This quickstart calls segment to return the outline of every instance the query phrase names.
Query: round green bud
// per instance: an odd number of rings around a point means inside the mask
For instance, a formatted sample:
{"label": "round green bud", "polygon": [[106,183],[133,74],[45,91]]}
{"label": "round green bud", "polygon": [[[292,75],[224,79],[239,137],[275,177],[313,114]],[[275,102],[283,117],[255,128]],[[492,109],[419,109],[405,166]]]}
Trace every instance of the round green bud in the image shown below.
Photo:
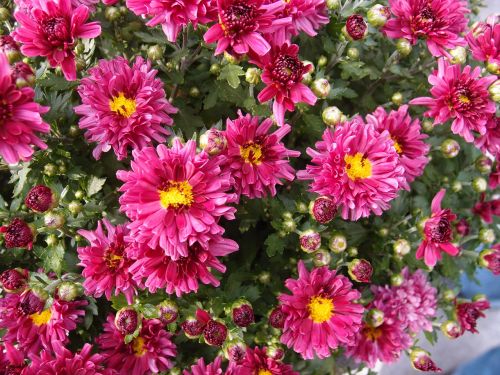
{"label": "round green bud", "polygon": [[476,177],[472,182],[472,187],[474,191],[478,193],[482,193],[486,191],[488,187],[488,183],[486,179],[482,177]]}
{"label": "round green bud", "polygon": [[406,39],[398,39],[398,41],[396,43],[396,48],[400,55],[406,57],[404,56],[408,56],[411,52],[412,50],[412,46],[410,42]]}
{"label": "round green bud", "polygon": [[490,86],[488,90],[491,98],[494,102],[500,102],[500,79],[498,80],[497,80],[493,83]]}
{"label": "round green bud", "polygon": [[440,149],[442,153],[445,158],[454,158],[459,154],[460,150],[460,146],[458,142],[452,139],[447,139],[440,144]]}
{"label": "round green bud", "polygon": [[358,60],[360,55],[359,49],[355,47],[350,47],[349,49],[348,47],[347,54],[348,58],[352,60]]}
{"label": "round green bud", "polygon": [[120,10],[117,8],[113,6],[107,6],[104,13],[106,20],[108,20],[110,22],[114,22],[118,20],[121,16]]}
{"label": "round green bud", "polygon": [[57,166],[51,163],[49,163],[44,166],[44,174],[50,177],[53,176],[55,176],[57,173]]}
{"label": "round green bud", "polygon": [[192,87],[191,87],[189,91],[189,95],[194,98],[196,98],[200,96],[200,91],[198,87],[194,86]]}
{"label": "round green bud", "polygon": [[459,181],[454,181],[451,186],[452,191],[458,193],[456,192],[460,192],[462,189],[462,183]]}
{"label": "round green bud", "polygon": [[210,66],[210,70],[209,70],[212,75],[216,75],[220,74],[221,68],[220,64],[216,63],[215,63]]}
{"label": "round green bud", "polygon": [[85,192],[81,190],[77,190],[75,193],[75,198],[79,200],[83,199],[85,196]]}
{"label": "round green bud", "polygon": [[260,82],[261,70],[257,68],[253,67],[249,67],[251,68],[248,68],[245,74],[245,79],[249,84],[256,85]]}
{"label": "round green bud", "polygon": [[322,55],[318,58],[317,66],[321,68],[322,67],[326,66],[328,62],[328,58],[326,56]]}
{"label": "round green bud", "polygon": [[493,243],[495,240],[495,233],[494,233],[493,229],[488,228],[484,228],[480,230],[479,235],[479,239],[482,243],[489,244]]}
{"label": "round green bud", "polygon": [[378,28],[384,26],[390,16],[390,12],[388,8],[382,5],[378,4],[376,4],[369,9],[367,13],[367,17],[368,23],[374,27]]}
{"label": "round green bud", "polygon": [[449,51],[451,58],[449,58],[449,61],[453,64],[464,64],[466,61],[467,56],[467,52],[465,48],[460,46],[457,47]]}
{"label": "round green bud", "polygon": [[53,246],[57,244],[58,242],[58,237],[54,234],[50,234],[46,237],[45,242],[46,242],[48,246]]}
{"label": "round green bud", "polygon": [[337,10],[340,6],[340,0],[327,0],[326,2],[328,9],[333,10]]}
{"label": "round green bud", "polygon": [[500,64],[499,64],[495,62],[489,62],[486,67],[487,71],[492,74],[500,75]]}
{"label": "round green bud", "polygon": [[158,45],[153,45],[149,47],[147,51],[147,55],[149,59],[154,61],[162,59],[164,52],[162,46]]}
{"label": "round green bud", "polygon": [[398,92],[395,92],[391,98],[391,101],[395,104],[399,106],[402,104],[404,99],[402,93]]}
{"label": "round green bud", "polygon": [[394,254],[400,257],[402,257],[408,254],[411,250],[411,246],[409,242],[405,239],[397,239],[393,244],[393,248]]}
{"label": "round green bud", "polygon": [[3,7],[1,7],[0,10],[0,22],[4,22],[9,20],[10,18],[10,12],[7,8]]}
{"label": "round green bud", "polygon": [[475,162],[475,166],[478,171],[483,174],[490,174],[492,170],[492,161],[487,157],[483,155],[479,157],[478,157]]}
{"label": "round green bud", "polygon": [[320,79],[316,79],[312,84],[311,88],[313,92],[317,97],[321,99],[325,99],[328,95],[330,93],[331,87],[331,86],[327,79],[322,78]]}
{"label": "round green bud", "polygon": [[329,248],[332,252],[337,253],[341,253],[345,251],[347,247],[347,241],[346,237],[342,234],[338,233],[332,235],[329,242]]}
{"label": "round green bud", "polygon": [[76,201],[69,202],[68,209],[73,215],[77,215],[78,213],[82,212],[83,208],[83,206],[80,202]]}
{"label": "round green bud", "polygon": [[341,122],[342,116],[343,114],[338,107],[334,106],[330,106],[325,108],[322,113],[322,119],[326,126],[333,127],[337,125]]}

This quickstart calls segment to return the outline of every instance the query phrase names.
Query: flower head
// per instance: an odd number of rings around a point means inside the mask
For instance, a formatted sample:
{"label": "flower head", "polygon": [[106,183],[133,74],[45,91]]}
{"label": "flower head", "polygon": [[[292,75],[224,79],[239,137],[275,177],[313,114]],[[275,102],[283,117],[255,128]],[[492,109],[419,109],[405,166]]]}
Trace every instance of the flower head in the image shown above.
{"label": "flower head", "polygon": [[389,0],[390,9],[395,18],[389,19],[382,30],[389,37],[395,39],[404,38],[414,44],[420,39],[425,39],[429,50],[433,56],[446,56],[450,54],[444,49],[451,49],[465,44],[464,38],[460,37],[460,33],[464,31],[467,25],[467,21],[466,14],[470,13],[465,1],[458,0]]}
{"label": "flower head", "polygon": [[83,79],[78,89],[83,104],[74,108],[75,112],[82,116],[79,123],[80,128],[85,130],[85,135],[88,141],[98,143],[93,153],[95,158],[99,159],[102,153],[112,149],[120,161],[127,157],[129,149],[139,150],[156,142],[165,142],[165,136],[171,134],[163,125],[173,125],[173,120],[169,115],[177,112],[176,108],[171,105],[166,99],[162,81],[156,77],[157,71],[151,68],[151,64],[138,57],[131,67],[123,57],[118,57],[110,61],[101,60],[96,67],[89,70],[90,76]]}
{"label": "flower head", "polygon": [[21,219],[15,217],[8,225],[0,227],[0,233],[4,233],[4,244],[7,249],[14,248],[24,248],[31,249],[33,245],[34,237],[33,229],[25,222]]}
{"label": "flower head", "polygon": [[496,158],[500,158],[500,117],[492,116],[488,121],[486,125],[486,129],[485,133],[476,138],[474,142],[475,146],[481,150],[484,154],[489,153]]}
{"label": "flower head", "polygon": [[312,158],[312,164],[307,166],[306,170],[297,172],[298,178],[304,180],[313,180],[310,186],[310,191],[329,197],[342,209],[342,218],[356,220],[360,218],[369,216],[372,212],[378,215],[389,208],[389,202],[396,197],[397,193],[404,181],[404,169],[399,162],[399,157],[394,147],[394,143],[386,131],[379,133],[373,126],[364,124],[361,118],[357,117],[350,121],[344,123],[333,130],[328,128],[323,134],[323,140],[316,143],[316,151],[310,148],[306,151]]}
{"label": "flower head", "polygon": [[451,128],[452,132],[461,136],[468,142],[474,142],[474,132],[484,135],[487,129],[487,123],[496,110],[495,103],[489,98],[488,87],[498,78],[494,76],[480,77],[481,71],[480,67],[473,68],[466,66],[462,71],[460,65],[451,65],[446,59],[442,58],[438,60],[438,69],[429,76],[429,82],[434,86],[429,90],[433,97],[422,97],[411,100],[410,105],[425,105],[430,109],[424,114],[434,119],[434,124],[442,124],[451,119],[453,120]]}
{"label": "flower head", "polygon": [[222,357],[218,356],[212,363],[206,364],[203,358],[200,358],[195,364],[190,367],[190,370],[184,370],[182,375],[222,375],[223,371],[221,367],[222,361]]}
{"label": "flower head", "polygon": [[271,357],[268,352],[268,348],[262,348],[257,347],[253,348],[247,348],[245,357],[239,364],[229,368],[229,374],[240,375],[254,374],[263,375],[298,375],[299,373],[293,370],[292,366],[284,363]]}
{"label": "flower head", "polygon": [[479,202],[475,204],[472,209],[472,213],[481,217],[484,222],[489,224],[493,223],[493,216],[500,216],[500,199],[493,199],[489,201],[485,201],[485,195],[486,194],[482,193]]}
{"label": "flower head", "polygon": [[259,117],[253,117],[248,114],[244,116],[240,111],[236,120],[228,119],[225,133],[227,140],[227,151],[225,161],[226,165],[225,170],[229,171],[234,180],[234,186],[238,196],[244,195],[250,198],[262,198],[268,194],[276,196],[276,185],[281,185],[283,179],[290,181],[294,179],[294,171],[289,162],[289,157],[298,157],[301,153],[287,149],[281,140],[292,128],[286,124],[269,135],[269,130],[273,124],[272,120],[266,119],[260,123]]}
{"label": "flower head", "polygon": [[233,305],[231,313],[233,322],[240,327],[246,327],[250,325],[255,321],[253,308],[249,303],[245,301],[241,301]]}
{"label": "flower head", "polygon": [[459,252],[459,249],[451,243],[452,237],[452,229],[451,222],[456,219],[456,215],[449,209],[441,209],[441,202],[446,192],[446,189],[441,189],[433,199],[431,206],[432,214],[431,218],[426,220],[424,228],[424,239],[417,250],[416,259],[424,259],[425,264],[430,267],[434,267],[437,261],[441,260],[441,252],[443,251],[452,256],[456,256]]}
{"label": "flower head", "polygon": [[468,302],[457,302],[455,309],[456,315],[461,328],[462,333],[468,331],[474,333],[478,333],[476,328],[478,319],[486,316],[482,311],[489,309],[490,305],[489,301],[485,299]]}
{"label": "flower head", "polygon": [[293,295],[281,294],[279,297],[281,308],[286,315],[281,342],[301,355],[305,359],[312,359],[315,354],[320,358],[330,357],[330,349],[335,349],[342,345],[346,345],[352,342],[356,333],[360,329],[364,307],[353,301],[360,297],[360,293],[352,288],[352,284],[346,277],[339,275],[325,266],[308,271],[301,260],[298,265],[299,275],[298,280],[288,279],[284,285],[291,291]]}
{"label": "flower head", "polygon": [[25,199],[25,203],[28,208],[36,212],[42,213],[50,209],[56,204],[57,200],[52,190],[48,187],[44,185],[37,185],[30,190],[27,195]]}
{"label": "flower head", "polygon": [[67,80],[76,80],[76,66],[74,49],[78,38],[94,38],[100,35],[101,29],[98,22],[85,23],[89,16],[89,9],[84,5],[73,8],[70,0],[50,0],[46,1],[32,0],[30,8],[24,11],[19,9],[14,15],[19,25],[14,34],[14,39],[22,44],[21,50],[24,55],[31,57],[41,56],[46,57],[52,67],[60,66]]}
{"label": "flower head", "polygon": [[410,357],[413,368],[419,371],[426,372],[440,372],[443,370],[437,366],[431,358],[429,353],[419,348],[413,348],[410,354]]}
{"label": "flower head", "polygon": [[[495,275],[500,275],[500,244],[497,244],[490,249],[484,250],[480,253],[480,265],[488,269]],[[1,275],[0,278],[1,280]]]}
{"label": "flower head", "polygon": [[174,139],[172,149],[160,144],[157,148],[147,148],[133,151],[134,159],[131,164],[132,171],[117,171],[117,177],[125,184],[119,189],[123,193],[120,199],[121,208],[132,221],[129,225],[131,238],[154,249],[160,247],[173,261],[189,255],[189,246],[197,243],[203,248],[207,249],[212,238],[222,234],[224,230],[217,222],[222,217],[233,220],[235,209],[227,205],[235,199],[234,195],[226,193],[230,188],[230,178],[228,173],[221,172],[220,164],[222,160],[219,156],[210,158],[205,152],[197,154],[195,141],[188,141],[184,146],[179,139]]}
{"label": "flower head", "polygon": [[0,37],[0,54],[4,54],[7,58],[8,62],[12,63],[21,57],[19,45],[17,44],[11,35],[3,35],[1,36]]}
{"label": "flower head", "polygon": [[29,274],[28,270],[24,269],[7,269],[0,274],[0,286],[8,293],[19,293],[23,291],[27,287]]}
{"label": "flower head", "polygon": [[358,14],[353,14],[347,18],[346,25],[346,30],[349,36],[354,40],[359,40],[364,38],[366,34],[367,30],[367,25],[362,16]]}
{"label": "flower head", "polygon": [[482,61],[488,63],[495,63],[500,65],[500,23],[481,23],[467,34],[466,39],[471,49],[473,58],[478,61]]}

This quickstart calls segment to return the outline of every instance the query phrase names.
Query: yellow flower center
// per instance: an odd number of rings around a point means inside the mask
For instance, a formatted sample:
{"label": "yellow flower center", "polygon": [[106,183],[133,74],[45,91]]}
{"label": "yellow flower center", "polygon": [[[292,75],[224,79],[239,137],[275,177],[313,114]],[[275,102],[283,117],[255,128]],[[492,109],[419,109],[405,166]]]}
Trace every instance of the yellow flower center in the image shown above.
{"label": "yellow flower center", "polygon": [[259,368],[258,373],[257,375],[272,375],[272,374],[269,370],[265,369],[260,369]]}
{"label": "yellow flower center", "polygon": [[401,145],[398,143],[396,138],[395,137],[391,137],[392,141],[393,139],[394,144],[394,148],[398,154],[402,154],[403,151]]}
{"label": "yellow flower center", "polygon": [[162,207],[166,209],[173,208],[177,209],[183,206],[190,206],[194,200],[192,188],[188,181],[169,181],[165,184],[158,190]]}
{"label": "yellow flower center", "polygon": [[124,92],[120,92],[118,96],[113,97],[109,102],[110,110],[124,117],[128,118],[132,116],[136,111],[136,103],[134,99],[130,99],[124,96]]}
{"label": "yellow flower center", "polygon": [[459,95],[459,101],[463,104],[469,104],[470,102],[470,100],[467,96],[463,95]]}
{"label": "yellow flower center", "polygon": [[372,173],[372,167],[371,162],[360,153],[356,153],[355,155],[346,155],[344,158],[346,165],[345,169],[348,176],[351,180],[362,179],[371,177]]}
{"label": "yellow flower center", "polygon": [[308,305],[310,317],[314,323],[322,323],[327,321],[333,316],[334,308],[333,300],[319,296],[315,296],[311,298],[311,299]]}
{"label": "yellow flower center", "polygon": [[37,326],[39,326],[46,325],[49,321],[51,317],[51,313],[50,309],[46,309],[38,313],[31,314],[30,317],[33,323]]}
{"label": "yellow flower center", "polygon": [[262,161],[263,154],[262,153],[262,149],[260,145],[250,141],[245,144],[246,145],[240,146],[240,154],[246,163],[248,163],[256,165],[260,165]]}
{"label": "yellow flower center", "polygon": [[362,332],[367,339],[373,342],[377,341],[380,337],[382,335],[382,331],[380,327],[373,327],[366,325],[365,326]]}
{"label": "yellow flower center", "polygon": [[146,353],[146,349],[144,346],[144,340],[143,338],[139,336],[132,341],[132,348],[136,356],[142,356]]}

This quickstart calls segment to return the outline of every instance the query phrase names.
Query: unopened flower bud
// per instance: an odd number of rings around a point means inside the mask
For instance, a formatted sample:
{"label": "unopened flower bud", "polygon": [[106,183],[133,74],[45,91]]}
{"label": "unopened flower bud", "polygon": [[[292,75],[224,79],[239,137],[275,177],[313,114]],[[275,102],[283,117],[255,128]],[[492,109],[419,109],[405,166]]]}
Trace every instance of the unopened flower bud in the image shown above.
{"label": "unopened flower bud", "polygon": [[489,301],[486,295],[484,294],[477,294],[473,296],[472,301],[473,302]]}
{"label": "unopened flower bud", "polygon": [[449,58],[449,61],[453,64],[464,64],[466,61],[467,56],[467,52],[465,48],[461,46],[457,46],[457,47],[449,51],[451,58]]}
{"label": "unopened flower bud", "polygon": [[147,53],[148,59],[155,61],[157,60],[161,60],[163,56],[164,52],[164,51],[161,45],[156,44],[158,45],[153,45],[148,48]]}
{"label": "unopened flower bud", "polygon": [[118,331],[124,335],[129,335],[134,333],[138,329],[141,322],[141,317],[139,313],[135,309],[131,307],[124,307],[119,310],[116,314],[115,318],[114,323]]}
{"label": "unopened flower bud", "polygon": [[271,276],[269,272],[265,271],[263,271],[258,275],[258,279],[260,283],[264,284],[268,284],[270,282]]}
{"label": "unopened flower bud", "polygon": [[455,339],[461,336],[462,335],[460,326],[459,326],[457,322],[449,320],[450,321],[443,322],[440,327],[442,332],[447,338],[451,339]]}
{"label": "unopened flower bud", "polygon": [[10,269],[3,271],[0,275],[0,284],[4,290],[8,293],[19,293],[25,290],[27,286],[29,274],[28,270],[19,268],[14,269]]}
{"label": "unopened flower bud", "polygon": [[340,6],[340,0],[327,0],[326,2],[328,9],[333,10],[337,10]]}
{"label": "unopened flower bud", "polygon": [[198,338],[203,332],[204,328],[204,324],[199,321],[194,317],[188,317],[181,325],[181,327],[185,334],[188,338],[193,339]]}
{"label": "unopened flower bud", "polygon": [[300,213],[307,213],[308,211],[308,207],[306,203],[302,202],[299,202],[296,204],[297,210]]}
{"label": "unopened flower bud", "polygon": [[232,317],[233,321],[237,326],[242,327],[247,327],[253,323],[255,319],[253,309],[250,303],[244,300],[241,300],[234,303],[232,307]]}
{"label": "unopened flower bud", "polygon": [[111,6],[110,7],[106,7],[104,13],[105,18],[110,22],[112,22],[117,21],[120,17],[121,15],[119,9],[115,7]]}
{"label": "unopened flower bud", "polygon": [[227,148],[227,139],[224,132],[214,128],[210,129],[200,136],[200,147],[211,156],[219,155],[221,153]]}
{"label": "unopened flower bud", "polygon": [[492,170],[493,162],[487,157],[483,155],[479,157],[478,157],[475,162],[475,166],[478,171],[483,174],[490,174]]}
{"label": "unopened flower bud", "polygon": [[3,53],[6,57],[9,63],[12,64],[17,61],[21,59],[22,57],[19,46],[12,36],[8,35],[3,35],[5,36],[0,36],[0,53]]}
{"label": "unopened flower bud", "polygon": [[442,371],[434,362],[431,358],[429,353],[423,349],[417,348],[413,348],[410,353],[410,357],[413,368],[419,371],[426,372],[440,372]]}
{"label": "unopened flower bud", "polygon": [[488,90],[490,95],[491,99],[496,102],[500,102],[500,79],[498,80],[497,80],[492,84],[490,86]]}
{"label": "unopened flower bud", "polygon": [[370,309],[367,314],[366,317],[366,322],[369,326],[374,328],[378,327],[382,325],[384,321],[384,312],[378,309]]}
{"label": "unopened flower bud", "polygon": [[58,170],[57,167],[58,166],[53,165],[55,164],[49,163],[44,166],[44,174],[50,177],[56,175]]}
{"label": "unopened flower bud", "polygon": [[271,312],[269,316],[268,322],[271,327],[278,329],[283,329],[286,317],[280,305],[271,311]]}
{"label": "unopened flower bud", "polygon": [[313,92],[317,97],[321,99],[325,99],[329,94],[331,89],[331,86],[327,79],[322,78],[320,79],[316,79],[312,84],[311,88]]}
{"label": "unopened flower bud", "polygon": [[245,78],[248,83],[253,85],[257,85],[260,81],[261,71],[260,69],[253,67],[249,67],[251,68],[248,68],[245,74]]}
{"label": "unopened flower bud", "polygon": [[455,225],[455,226],[457,233],[461,236],[466,236],[469,234],[470,230],[470,226],[468,222],[465,218],[461,218]]}
{"label": "unopened flower bud", "polygon": [[343,234],[339,233],[337,233],[332,235],[329,242],[329,249],[334,253],[341,253],[345,251],[347,247],[347,242],[346,238]]}
{"label": "unopened flower bud", "polygon": [[283,359],[285,355],[285,351],[282,346],[275,344],[268,346],[266,352],[267,356],[271,358],[276,361],[279,361]]}
{"label": "unopened flower bud", "polygon": [[433,122],[431,120],[427,119],[426,119],[422,121],[422,128],[426,133],[430,133],[434,128]]}
{"label": "unopened flower bud", "polygon": [[394,242],[393,246],[394,254],[400,257],[402,257],[408,254],[411,250],[411,246],[409,242],[405,239],[399,239]]}
{"label": "unopened flower bud", "polygon": [[314,73],[316,69],[314,63],[308,60],[303,60],[302,62],[304,66],[308,66],[308,65],[310,66],[309,71],[310,74]]}
{"label": "unopened flower bud", "polygon": [[4,7],[1,7],[0,10],[0,22],[4,22],[9,20],[10,16],[10,13],[8,9]]}
{"label": "unopened flower bud", "polygon": [[482,177],[476,177],[472,182],[472,187],[474,191],[478,193],[482,193],[486,191],[488,187],[488,183],[486,179]]}
{"label": "unopened flower bud", "polygon": [[14,218],[8,225],[0,227],[0,233],[4,233],[4,244],[7,249],[16,248],[26,248],[30,250],[32,247],[35,235],[34,229],[24,221],[18,218]]}
{"label": "unopened flower bud", "polygon": [[408,56],[411,52],[412,50],[412,46],[410,42],[406,39],[398,39],[398,40],[396,43],[396,48],[400,55],[404,56]]}
{"label": "unopened flower bud", "polygon": [[212,346],[222,346],[226,340],[228,331],[226,326],[222,323],[212,319],[208,322],[204,328],[203,332],[204,338],[206,343]]}
{"label": "unopened flower bud", "polygon": [[72,282],[66,281],[59,284],[57,291],[59,299],[68,302],[72,301],[81,296],[83,292],[82,286],[79,284]]}
{"label": "unopened flower bud", "polygon": [[391,98],[391,101],[395,104],[399,106],[402,104],[404,99],[402,94],[400,92],[395,92]]}
{"label": "unopened flower bud", "polygon": [[49,296],[47,292],[43,289],[38,287],[34,287],[24,291],[21,295],[19,303],[19,309],[26,315],[31,315],[39,312],[44,309],[45,303]]}
{"label": "unopened flower bud", "polygon": [[460,146],[458,142],[452,139],[447,139],[441,143],[440,149],[442,153],[445,158],[454,158],[459,154],[460,150]]}
{"label": "unopened flower bud", "polygon": [[443,293],[443,299],[448,302],[454,301],[456,297],[456,293],[453,290],[449,289],[446,289]]}
{"label": "unopened flower bud", "polygon": [[454,181],[451,186],[452,191],[455,192],[460,192],[462,189],[462,183],[459,181]]}
{"label": "unopened flower bud", "polygon": [[376,28],[381,27],[385,25],[390,16],[390,10],[388,7],[378,4],[376,4],[368,10],[367,15],[367,19],[369,24]]}
{"label": "unopened flower bud", "polygon": [[348,263],[348,273],[352,280],[361,283],[367,283],[371,282],[371,280],[373,273],[373,268],[370,262],[364,259],[355,259]]}
{"label": "unopened flower bud", "polygon": [[391,285],[397,287],[402,285],[404,281],[404,279],[402,275],[400,274],[393,274],[390,279],[391,283]]}
{"label": "unopened flower bud", "polygon": [[30,66],[21,61],[14,64],[11,71],[12,80],[13,80],[18,88],[21,88],[30,86],[34,86],[36,79],[35,74]]}
{"label": "unopened flower bud", "polygon": [[481,251],[481,252],[478,258],[478,264],[482,267],[489,269],[494,275],[500,275],[500,248],[494,248],[492,249],[488,249]]}
{"label": "unopened flower bud", "polygon": [[320,249],[313,254],[313,262],[315,266],[319,267],[323,266],[327,266],[330,264],[331,260],[331,255],[328,251],[321,249]]}
{"label": "unopened flower bud", "polygon": [[486,66],[487,71],[492,74],[500,75],[500,64],[496,62],[488,62]]}
{"label": "unopened flower bud", "polygon": [[322,113],[322,119],[325,124],[330,127],[333,127],[337,125],[341,122],[342,116],[343,114],[338,107],[334,106],[330,106],[325,108]]}
{"label": "unopened flower bud", "polygon": [[359,252],[357,247],[350,246],[347,250],[348,255],[351,257],[355,257],[357,256]]}
{"label": "unopened flower bud", "polygon": [[346,34],[345,36],[350,38],[353,40],[360,40],[364,38],[367,33],[367,25],[362,16],[358,14],[354,14],[349,16],[346,22],[345,29]]}
{"label": "unopened flower bud", "polygon": [[291,233],[295,231],[296,229],[296,224],[294,220],[292,219],[286,219],[288,220],[284,220],[282,226],[283,230],[287,233]]}
{"label": "unopened flower bud", "polygon": [[214,75],[218,75],[220,73],[221,69],[221,68],[220,64],[215,63],[210,66],[209,72]]}
{"label": "unopened flower bud", "polygon": [[307,72],[309,73],[305,73],[302,78],[302,83],[306,85],[310,85],[312,83],[313,79],[311,72]]}
{"label": "unopened flower bud", "polygon": [[389,235],[389,231],[388,228],[380,228],[378,232],[379,236],[384,238],[388,236]]}
{"label": "unopened flower bud", "polygon": [[335,202],[330,198],[325,196],[321,196],[312,201],[309,207],[311,216],[320,224],[326,224],[333,220],[337,212],[337,208]]}
{"label": "unopened flower bud", "polygon": [[198,98],[200,95],[200,91],[198,87],[194,86],[190,88],[189,92],[189,96],[193,97],[194,98]]}
{"label": "unopened flower bud", "polygon": [[320,68],[326,66],[328,62],[328,58],[326,56],[322,55],[318,58],[317,66]]}
{"label": "unopened flower bud", "polygon": [[163,300],[157,307],[159,311],[160,315],[160,320],[166,325],[174,322],[178,317],[178,307],[176,303],[170,300]]}
{"label": "unopened flower bud", "polygon": [[226,359],[230,362],[236,363],[237,364],[241,363],[244,359],[246,355],[246,346],[243,342],[237,341],[233,341],[229,342],[225,342],[223,352]]}
{"label": "unopened flower bud", "polygon": [[301,249],[307,253],[311,253],[318,250],[320,248],[321,244],[321,236],[319,233],[312,230],[307,230],[299,236],[299,240]]}
{"label": "unopened flower bud", "polygon": [[482,243],[489,244],[494,242],[495,240],[495,234],[493,230],[493,229],[484,228],[479,231],[479,239]]}
{"label": "unopened flower bud", "polygon": [[224,52],[224,60],[231,64],[235,65],[239,63],[239,59],[236,57],[232,55],[225,51]]}
{"label": "unopened flower bud", "polygon": [[55,194],[49,187],[42,185],[37,185],[30,190],[27,195],[25,199],[25,203],[27,207],[33,211],[38,213],[42,213],[47,211],[53,208],[57,205],[57,198]]}
{"label": "unopened flower bud", "polygon": [[73,214],[73,215],[77,215],[78,213],[82,212],[83,208],[82,204],[80,202],[76,201],[73,201],[69,203],[68,208],[69,212]]}
{"label": "unopened flower bud", "polygon": [[49,228],[55,229],[59,229],[63,226],[65,222],[65,218],[63,214],[55,212],[49,212],[44,215],[44,225]]}

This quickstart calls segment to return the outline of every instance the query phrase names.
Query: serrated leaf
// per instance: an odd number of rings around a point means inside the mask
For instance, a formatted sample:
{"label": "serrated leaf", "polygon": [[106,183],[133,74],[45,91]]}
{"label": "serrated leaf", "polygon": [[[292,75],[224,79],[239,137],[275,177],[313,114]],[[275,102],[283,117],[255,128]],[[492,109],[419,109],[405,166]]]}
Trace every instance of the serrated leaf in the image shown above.
{"label": "serrated leaf", "polygon": [[28,164],[23,164],[22,169],[17,172],[17,173],[13,175],[10,181],[11,182],[17,181],[17,182],[13,191],[13,197],[17,197],[22,192],[27,180],[27,177],[31,169]]}
{"label": "serrated leaf", "polygon": [[282,254],[284,250],[285,244],[284,240],[275,233],[267,237],[266,241],[265,239],[266,252],[269,257],[272,257],[276,255]]}
{"label": "serrated leaf", "polygon": [[64,259],[65,249],[63,245],[60,243],[52,247],[47,247],[43,253],[42,256],[43,263],[42,261],[43,266],[46,271],[52,271],[59,275],[62,270]]}
{"label": "serrated leaf", "polygon": [[100,178],[95,176],[91,176],[87,184],[87,195],[90,197],[98,193],[103,187],[106,181],[106,178]]}
{"label": "serrated leaf", "polygon": [[240,85],[240,80],[239,76],[245,75],[245,73],[242,67],[238,65],[229,64],[225,66],[224,66],[221,71],[218,77],[218,80],[226,80],[231,87],[235,89]]}

